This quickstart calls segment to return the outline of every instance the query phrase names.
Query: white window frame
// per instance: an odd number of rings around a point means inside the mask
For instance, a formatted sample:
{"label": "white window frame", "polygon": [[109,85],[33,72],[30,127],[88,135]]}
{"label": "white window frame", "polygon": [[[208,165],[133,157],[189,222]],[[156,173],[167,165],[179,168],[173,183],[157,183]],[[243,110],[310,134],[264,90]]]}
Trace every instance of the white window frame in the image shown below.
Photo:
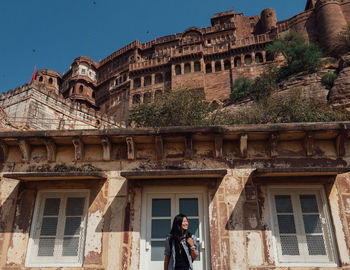
{"label": "white window frame", "polygon": [[[85,241],[86,227],[89,198],[89,190],[85,189],[76,189],[64,190],[40,190],[37,195],[31,228],[26,258],[25,267],[80,267],[83,265],[83,261]],[[67,197],[85,197],[81,226],[78,254],[77,256],[65,256],[67,257],[60,256],[55,258],[54,256],[40,257],[34,254],[38,247],[35,243],[35,239],[39,237],[45,203],[45,198],[53,198],[55,197],[64,199],[64,204],[61,202],[59,210],[59,218],[57,226],[57,230],[64,230],[65,215],[62,213],[65,211],[66,201]]]}
{"label": "white window frame", "polygon": [[[336,248],[336,246],[332,223],[329,212],[327,198],[324,191],[324,187],[320,185],[272,185],[267,187],[268,201],[270,213],[271,228],[273,236],[273,244],[276,266],[285,267],[337,267],[339,263]],[[274,195],[281,195],[304,194],[302,193],[316,194],[317,202],[321,216],[324,220],[323,233],[325,239],[328,238],[325,244],[328,257],[328,261],[324,261],[324,256],[315,256],[315,260],[309,260],[302,262],[293,261],[293,256],[283,256],[280,251],[279,241],[280,243],[278,225],[274,199]],[[294,201],[293,204],[293,215],[300,215],[296,218],[300,219],[302,215],[300,211],[294,208]]]}

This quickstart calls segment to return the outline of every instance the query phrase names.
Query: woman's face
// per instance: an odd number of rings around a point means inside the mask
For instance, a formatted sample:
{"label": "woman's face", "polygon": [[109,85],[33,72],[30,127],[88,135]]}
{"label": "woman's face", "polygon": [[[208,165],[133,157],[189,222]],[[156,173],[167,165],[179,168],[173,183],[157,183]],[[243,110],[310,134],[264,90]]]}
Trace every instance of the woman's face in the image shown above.
{"label": "woman's face", "polygon": [[188,221],[186,217],[184,217],[182,223],[182,228],[183,230],[187,230],[188,229],[188,225],[189,225]]}

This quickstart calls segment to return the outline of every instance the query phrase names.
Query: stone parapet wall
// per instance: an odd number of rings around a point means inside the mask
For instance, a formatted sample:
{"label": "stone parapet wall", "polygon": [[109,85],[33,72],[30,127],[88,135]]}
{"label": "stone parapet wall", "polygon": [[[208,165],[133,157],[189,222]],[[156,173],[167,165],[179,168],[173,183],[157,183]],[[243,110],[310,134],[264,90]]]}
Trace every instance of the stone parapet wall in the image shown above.
{"label": "stone parapet wall", "polygon": [[88,108],[60,96],[53,92],[48,90],[41,85],[35,83],[30,85],[26,85],[21,88],[17,88],[4,93],[0,96],[0,104],[7,113],[9,121],[14,123],[17,126],[28,129],[56,129],[77,128],[83,129],[109,127],[119,127],[119,124],[105,115],[91,108]]}

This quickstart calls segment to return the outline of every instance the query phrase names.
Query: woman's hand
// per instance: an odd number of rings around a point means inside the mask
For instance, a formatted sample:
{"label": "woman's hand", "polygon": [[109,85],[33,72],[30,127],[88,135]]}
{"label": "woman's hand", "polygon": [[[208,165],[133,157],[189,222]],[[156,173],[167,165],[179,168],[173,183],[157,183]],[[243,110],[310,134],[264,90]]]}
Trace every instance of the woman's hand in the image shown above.
{"label": "woman's hand", "polygon": [[188,237],[187,239],[187,243],[188,243],[190,247],[194,246],[194,243],[192,238]]}
{"label": "woman's hand", "polygon": [[194,243],[193,239],[189,237],[188,239],[187,237],[187,242],[190,247],[190,254],[193,262],[196,258],[197,258],[198,254],[195,246]]}

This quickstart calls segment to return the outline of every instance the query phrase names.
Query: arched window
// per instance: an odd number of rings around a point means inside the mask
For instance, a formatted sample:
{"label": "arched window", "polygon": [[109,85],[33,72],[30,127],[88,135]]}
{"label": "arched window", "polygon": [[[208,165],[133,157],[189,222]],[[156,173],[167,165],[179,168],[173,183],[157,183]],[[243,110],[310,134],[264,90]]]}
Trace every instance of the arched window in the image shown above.
{"label": "arched window", "polygon": [[137,94],[133,95],[133,100],[132,98],[133,104],[139,104],[141,99],[140,98],[140,94]]}
{"label": "arched window", "polygon": [[163,81],[163,75],[159,73],[155,75],[155,83],[157,84],[158,83],[162,83]]}
{"label": "arched window", "polygon": [[81,84],[79,87],[79,93],[82,93],[83,91],[83,86]]}
{"label": "arched window", "polygon": [[241,67],[241,57],[235,57],[234,60],[234,66],[237,67]]}
{"label": "arched window", "polygon": [[211,63],[207,63],[206,66],[206,73],[212,73],[212,67]]}
{"label": "arched window", "polygon": [[127,75],[125,73],[123,76],[123,81],[124,83],[127,79]]}
{"label": "arched window", "polygon": [[201,65],[199,61],[195,61],[197,62],[194,62],[194,71],[196,72],[200,72],[201,70]]}
{"label": "arched window", "polygon": [[148,86],[151,85],[151,75],[150,77],[149,75],[145,77],[144,80],[144,86]]}
{"label": "arched window", "polygon": [[53,79],[51,78],[49,78],[48,82],[49,84],[53,84]]}
{"label": "arched window", "polygon": [[220,72],[222,70],[221,66],[221,62],[220,61],[216,61],[215,64],[215,72]]}
{"label": "arched window", "polygon": [[180,65],[176,65],[175,68],[175,74],[177,75],[181,75],[181,66]]}
{"label": "arched window", "polygon": [[119,79],[116,79],[115,81],[115,85],[118,85],[119,83]]}
{"label": "arched window", "polygon": [[95,92],[92,92],[92,98],[95,98]]}
{"label": "arched window", "polygon": [[42,82],[43,81],[43,77],[41,75],[39,78],[39,82]]}
{"label": "arched window", "polygon": [[255,56],[255,62],[258,63],[263,63],[263,57],[261,53],[259,52],[260,53],[256,53]]}
{"label": "arched window", "polygon": [[191,71],[191,67],[190,63],[185,63],[184,68],[184,73],[190,73]]}
{"label": "arched window", "polygon": [[231,69],[231,61],[227,59],[227,60],[224,61],[224,70],[227,70]]}
{"label": "arched window", "polygon": [[142,87],[141,86],[141,79],[139,78],[135,78],[134,81],[134,89]]}
{"label": "arched window", "polygon": [[144,93],[144,95],[143,102],[146,103],[151,103],[152,99],[152,93],[151,92],[148,92]]}
{"label": "arched window", "polygon": [[244,64],[247,65],[251,65],[252,63],[252,59],[251,55],[246,55],[244,58]]}

